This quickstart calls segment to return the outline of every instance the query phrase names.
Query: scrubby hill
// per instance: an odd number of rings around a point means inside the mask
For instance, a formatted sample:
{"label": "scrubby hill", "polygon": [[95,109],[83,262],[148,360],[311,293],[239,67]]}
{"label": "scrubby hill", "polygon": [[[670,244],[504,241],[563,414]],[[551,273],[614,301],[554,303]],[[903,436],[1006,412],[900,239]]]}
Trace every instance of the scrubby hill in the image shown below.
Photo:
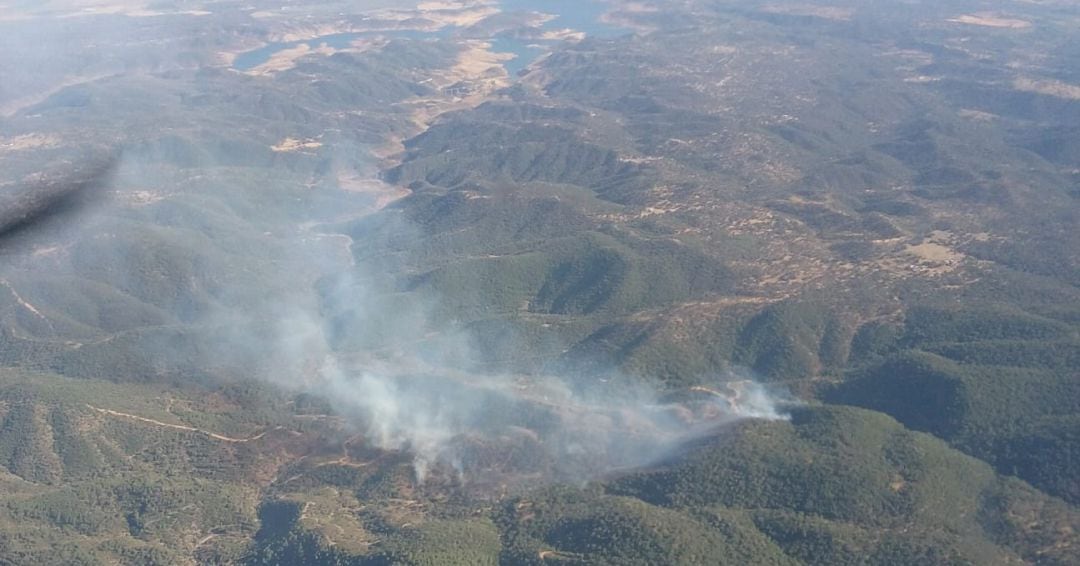
{"label": "scrubby hill", "polygon": [[[0,563],[463,564],[1075,564],[1080,496],[1080,385],[1080,173],[1074,7],[1059,2],[803,3],[689,0],[611,4],[607,25],[626,26],[627,34],[543,44],[549,52],[511,78],[484,40],[541,39],[524,14],[490,13],[491,6],[447,7],[425,15],[390,2],[359,14],[337,3],[308,3],[303,22],[281,6],[209,3],[192,14],[101,14],[70,19],[66,42],[89,42],[95,25],[110,32],[107,55],[78,67],[64,55],[38,79],[10,74],[35,94],[19,101],[0,84],[0,192],[44,180],[39,171],[77,170],[77,157],[114,147],[119,157],[113,179],[87,212],[0,243]],[[541,477],[556,465],[520,420],[551,418],[554,401],[531,391],[541,376],[561,376],[570,392],[644,389],[665,400],[736,373],[791,393],[791,420],[742,422],[708,431],[660,461],[614,473]],[[373,443],[346,395],[303,391],[332,370],[361,374],[389,369],[399,385],[450,376],[460,385],[492,379],[530,402],[479,404],[507,429],[497,438],[455,437],[475,462],[519,477],[470,481],[444,465],[418,483],[409,447]],[[281,41],[291,46],[265,73],[232,68],[233,56]],[[24,38],[20,24],[57,38],[59,25],[0,19],[0,37]],[[290,40],[378,27],[344,46]],[[450,17],[467,23],[432,32]]]}
{"label": "scrubby hill", "polygon": [[[316,507],[333,516],[370,496],[370,479],[337,483],[332,491],[298,493],[272,509],[274,528],[289,534],[268,539],[251,558],[253,564],[272,564],[285,559],[319,564],[450,563],[490,563],[539,564],[562,561],[610,564],[701,563],[744,564],[839,564],[1014,563],[1071,564],[1079,514],[1066,503],[1041,494],[1022,482],[997,475],[986,464],[962,454],[929,435],[911,432],[886,416],[864,410],[819,407],[796,410],[790,423],[745,423],[702,442],[650,470],[633,471],[586,488],[558,487],[543,489],[482,509],[443,507],[451,516],[416,521],[415,510],[361,511],[355,520],[315,518]],[[378,515],[402,528],[381,532]]]}

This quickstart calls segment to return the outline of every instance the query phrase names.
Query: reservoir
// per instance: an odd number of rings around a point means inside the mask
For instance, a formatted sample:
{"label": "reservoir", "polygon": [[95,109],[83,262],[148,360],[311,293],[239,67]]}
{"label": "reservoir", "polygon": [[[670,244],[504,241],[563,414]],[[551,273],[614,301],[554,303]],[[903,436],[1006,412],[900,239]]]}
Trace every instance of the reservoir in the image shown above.
{"label": "reservoir", "polygon": [[[597,0],[501,0],[500,5],[503,12],[539,12],[557,16],[537,29],[541,32],[568,29],[583,33],[588,37],[613,37],[627,33],[626,29],[611,25],[601,21],[607,5]],[[304,45],[315,49],[323,45],[336,49],[346,49],[357,39],[379,37],[416,40],[440,39],[452,37],[462,29],[451,26],[447,26],[434,31],[410,30],[383,30],[332,34],[301,41],[271,43],[259,48],[239,54],[233,62],[233,68],[242,71],[248,71],[266,63],[278,52]],[[513,76],[556,46],[561,40],[527,39],[518,37],[509,32],[490,38],[494,52],[514,54],[515,58],[504,63],[505,68]]]}
{"label": "reservoir", "polygon": [[[588,37],[598,38],[615,37],[628,32],[628,30],[604,22],[602,17],[607,9],[605,3],[595,0],[501,0],[500,5],[504,12],[538,12],[558,16],[542,25],[540,31],[552,31],[566,29],[584,33]],[[519,72],[558,44],[560,40],[538,40],[521,39],[508,34],[503,34],[492,39],[492,51],[515,54],[515,58],[503,64],[512,76],[516,76]]]}
{"label": "reservoir", "polygon": [[585,33],[588,37],[611,37],[626,33],[624,29],[602,22],[602,16],[607,9],[606,4],[597,0],[502,0],[500,4],[504,12],[539,12],[558,16],[549,22],[542,28],[548,30],[568,28]]}

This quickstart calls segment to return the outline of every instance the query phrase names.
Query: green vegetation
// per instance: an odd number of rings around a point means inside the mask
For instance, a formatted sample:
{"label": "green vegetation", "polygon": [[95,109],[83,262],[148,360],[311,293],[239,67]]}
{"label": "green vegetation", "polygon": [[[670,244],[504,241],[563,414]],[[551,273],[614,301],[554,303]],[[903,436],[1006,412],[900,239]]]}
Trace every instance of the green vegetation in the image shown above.
{"label": "green vegetation", "polygon": [[[1016,545],[1013,518],[989,519],[1004,510],[1001,498],[1013,501],[1032,492],[1030,487],[997,477],[986,465],[958,453],[931,437],[907,431],[886,417],[863,411],[819,408],[799,410],[790,423],[751,423],[713,439],[654,471],[632,473],[610,482],[600,490],[552,490],[513,501],[502,510],[502,523],[508,530],[507,551],[514,561],[532,562],[539,551],[550,550],[571,559],[647,564],[667,560],[679,563],[697,563],[714,556],[726,563],[784,564],[793,563],[837,564],[860,563],[868,558],[874,563],[998,562],[1037,556],[1046,563],[1070,563],[1067,552],[1049,556],[1036,536]],[[1039,512],[1060,528],[1078,519],[1073,510],[1046,497]]]}
{"label": "green vegetation", "polygon": [[[813,407],[798,410],[789,422],[745,422],[723,434],[705,439],[659,465],[581,487],[548,487],[507,499],[490,509],[490,518],[456,515],[449,504],[446,518],[427,518],[377,535],[374,542],[350,553],[330,541],[351,527],[377,533],[380,522],[368,511],[356,511],[335,529],[307,529],[323,497],[309,492],[296,500],[264,505],[262,539],[267,541],[250,556],[255,564],[279,563],[285,559],[321,564],[543,563],[561,561],[613,564],[697,563],[718,561],[725,564],[855,564],[996,563],[1025,560],[1048,564],[1072,564],[1067,541],[1080,518],[1075,509],[1016,480],[999,476],[986,464],[962,454],[929,435],[912,432],[882,414],[850,408]],[[376,501],[361,486],[359,501]]]}
{"label": "green vegetation", "polygon": [[[425,40],[371,36],[329,55],[329,45],[270,75],[227,69],[225,55],[288,36],[357,27],[433,26],[428,16],[363,12],[342,3],[308,2],[304,22],[258,0],[247,8],[215,3],[203,17],[179,14],[0,21],[9,45],[76,45],[31,73],[0,60],[0,192],[109,146],[126,148],[106,196],[79,214],[0,244],[0,563],[27,564],[934,564],[1076,564],[1080,513],[1080,210],[1075,13],[1054,3],[1014,3],[995,25],[975,2],[875,3],[835,0],[828,7],[752,0],[671,3],[658,12],[620,11],[634,35],[559,43],[518,80],[458,57],[494,31],[526,41],[538,33],[507,13]],[[531,445],[521,424],[554,422],[560,406],[484,399],[479,408],[507,432],[498,438],[456,438],[464,453],[495,477],[463,478],[438,465],[418,484],[408,450],[381,450],[363,437],[361,419],[332,400],[295,392],[326,367],[328,347],[346,372],[393,367],[401,387],[429,387],[446,371],[505,377],[525,391],[535,376],[558,375],[575,391],[640,386],[674,400],[733,375],[755,379],[797,398],[788,421],[742,421],[707,432],[645,468],[555,479],[553,456]],[[19,48],[12,59],[41,57]]]}

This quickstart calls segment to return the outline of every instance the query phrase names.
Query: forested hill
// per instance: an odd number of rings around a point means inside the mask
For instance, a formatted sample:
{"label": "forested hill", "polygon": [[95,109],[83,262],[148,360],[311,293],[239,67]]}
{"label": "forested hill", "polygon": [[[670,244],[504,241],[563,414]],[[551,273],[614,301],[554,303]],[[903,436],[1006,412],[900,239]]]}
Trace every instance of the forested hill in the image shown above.
{"label": "forested hill", "polygon": [[[1080,512],[1080,137],[1079,9],[1067,2],[853,2],[669,1],[570,3],[207,2],[113,6],[91,0],[14,6],[0,17],[0,43],[25,61],[0,60],[0,196],[90,187],[77,207],[41,207],[0,240],[0,564],[1078,564]],[[769,411],[744,412],[750,393],[762,395]]]}

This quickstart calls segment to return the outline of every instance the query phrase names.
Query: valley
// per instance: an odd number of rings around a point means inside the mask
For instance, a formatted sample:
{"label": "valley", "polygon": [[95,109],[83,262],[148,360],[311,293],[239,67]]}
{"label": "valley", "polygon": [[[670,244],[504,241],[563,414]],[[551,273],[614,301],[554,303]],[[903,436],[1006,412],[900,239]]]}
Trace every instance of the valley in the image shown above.
{"label": "valley", "polygon": [[930,2],[495,2],[109,2],[0,2],[0,192],[84,182],[88,164],[107,156],[116,164],[88,205],[51,211],[0,240],[0,563],[17,564],[1074,564],[1079,540],[1080,210],[1075,8],[1067,3]]}

